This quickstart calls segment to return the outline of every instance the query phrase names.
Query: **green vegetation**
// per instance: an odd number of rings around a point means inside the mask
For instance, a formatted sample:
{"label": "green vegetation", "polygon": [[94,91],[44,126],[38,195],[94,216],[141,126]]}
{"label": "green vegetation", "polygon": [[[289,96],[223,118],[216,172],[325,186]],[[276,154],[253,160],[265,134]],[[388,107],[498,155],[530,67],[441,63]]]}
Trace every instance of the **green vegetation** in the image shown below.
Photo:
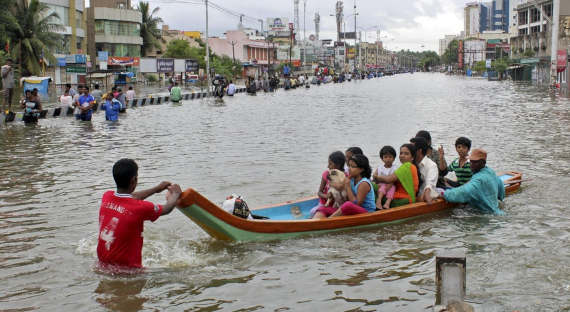
{"label": "green vegetation", "polygon": [[504,59],[498,59],[493,62],[493,66],[494,70],[501,74],[505,72],[506,72],[507,69],[510,63],[512,63],[512,61],[508,59],[502,58]]}
{"label": "green vegetation", "polygon": [[161,37],[161,33],[158,28],[158,24],[164,21],[159,17],[153,15],[159,11],[159,7],[154,8],[149,15],[149,2],[140,1],[137,10],[142,13],[142,22],[140,32],[141,36],[143,39],[143,46],[141,52],[142,56],[146,56],[147,52],[152,49],[161,47],[159,41]]}
{"label": "green vegetation", "polygon": [[526,49],[523,54],[524,57],[533,57],[535,56],[535,52],[531,49]]}
{"label": "green vegetation", "polygon": [[[188,41],[180,39],[171,41],[168,45],[166,52],[163,56],[171,58],[188,59],[196,60],[200,68],[206,68],[205,56],[206,54],[205,47],[191,47]],[[220,74],[227,77],[231,77],[240,76],[242,69],[242,64],[238,61],[234,62],[233,59],[227,56],[218,56],[210,52],[210,65],[216,74]]]}
{"label": "green vegetation", "polygon": [[486,62],[484,61],[480,61],[475,63],[472,69],[478,73],[482,73],[486,71]]}
{"label": "green vegetation", "polygon": [[458,53],[459,43],[457,40],[453,40],[449,43],[448,47],[442,57],[442,62],[445,64],[454,64],[458,62]]}
{"label": "green vegetation", "polygon": [[440,57],[439,56],[436,52],[432,51],[427,51],[420,53],[421,57],[418,66],[422,67],[424,71],[428,71],[430,67],[438,65],[441,63]]}
{"label": "green vegetation", "polygon": [[158,78],[156,74],[145,74],[145,79],[149,82],[157,82],[158,80]]}
{"label": "green vegetation", "polygon": [[1,5],[10,9],[3,10],[0,14],[2,21],[0,28],[4,30],[0,36],[0,41],[2,47],[9,46],[10,53],[4,57],[11,57],[19,66],[19,70],[22,76],[37,75],[40,73],[44,60],[55,62],[55,57],[49,52],[61,42],[61,36],[54,32],[61,29],[61,26],[50,23],[53,19],[57,19],[60,17],[55,13],[48,13],[49,9],[47,5],[36,0],[27,1],[25,0],[1,0]]}

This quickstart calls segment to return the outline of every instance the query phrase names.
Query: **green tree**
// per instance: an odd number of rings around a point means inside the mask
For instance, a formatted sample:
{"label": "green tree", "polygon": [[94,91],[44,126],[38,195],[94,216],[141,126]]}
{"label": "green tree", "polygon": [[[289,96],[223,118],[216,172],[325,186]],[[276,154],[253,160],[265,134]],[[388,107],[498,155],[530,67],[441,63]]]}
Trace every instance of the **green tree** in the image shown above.
{"label": "green tree", "polygon": [[55,63],[55,57],[49,52],[61,42],[61,36],[55,32],[61,29],[61,26],[50,23],[55,19],[60,17],[55,13],[48,13],[49,9],[47,5],[41,3],[37,0],[32,0],[29,2],[25,0],[17,0],[13,5],[13,15],[14,21],[6,23],[6,27],[11,45],[11,52],[13,57],[17,58],[21,71],[22,76],[33,75],[39,74],[41,67],[41,62],[44,58]]}
{"label": "green tree", "polygon": [[474,64],[473,69],[474,70],[478,73],[482,73],[486,71],[486,61],[480,61]]}
{"label": "green tree", "polygon": [[165,57],[182,59],[191,58],[192,54],[191,48],[189,44],[186,40],[180,39],[175,39],[177,40],[172,40],[167,46],[166,51],[164,55]]}
{"label": "green tree", "polygon": [[458,52],[459,42],[456,40],[452,40],[449,44],[444,54],[443,53],[442,59],[443,63],[448,64],[453,64],[457,63],[458,59]]}
{"label": "green tree", "polygon": [[493,63],[493,67],[495,71],[502,74],[503,73],[506,71],[510,63],[511,62],[507,59],[498,59]]}
{"label": "green tree", "polygon": [[149,2],[140,1],[137,10],[142,14],[142,20],[140,32],[141,36],[143,39],[142,56],[146,56],[149,51],[154,48],[160,48],[159,38],[161,38],[161,34],[158,25],[164,21],[159,17],[154,15],[159,11],[159,7],[154,8],[150,13]]}
{"label": "green tree", "polygon": [[418,65],[424,69],[424,71],[428,71],[430,67],[438,65],[441,63],[440,57],[439,56],[436,52],[432,51],[425,51],[421,53],[420,52],[419,58],[420,56],[420,61]]}
{"label": "green tree", "polygon": [[534,51],[530,49],[526,49],[523,54],[524,57],[533,57],[535,56],[535,52]]}

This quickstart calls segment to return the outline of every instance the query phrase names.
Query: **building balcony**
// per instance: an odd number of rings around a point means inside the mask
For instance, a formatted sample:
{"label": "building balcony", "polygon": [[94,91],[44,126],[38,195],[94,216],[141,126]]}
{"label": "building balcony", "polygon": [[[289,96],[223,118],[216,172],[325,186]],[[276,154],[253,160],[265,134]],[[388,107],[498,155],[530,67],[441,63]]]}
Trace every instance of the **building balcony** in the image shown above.
{"label": "building balcony", "polygon": [[96,34],[95,37],[95,42],[98,43],[110,43],[125,44],[129,44],[142,45],[143,43],[143,38],[139,36],[120,36],[104,34]]}

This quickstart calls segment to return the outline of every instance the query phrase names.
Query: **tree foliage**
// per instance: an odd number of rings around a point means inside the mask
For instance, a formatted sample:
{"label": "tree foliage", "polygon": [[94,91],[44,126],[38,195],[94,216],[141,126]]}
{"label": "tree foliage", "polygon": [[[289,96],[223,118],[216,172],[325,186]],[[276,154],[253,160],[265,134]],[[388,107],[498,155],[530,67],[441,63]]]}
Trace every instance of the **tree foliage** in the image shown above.
{"label": "tree foliage", "polygon": [[141,52],[142,56],[146,56],[147,52],[154,48],[161,48],[159,41],[161,37],[161,32],[157,26],[164,21],[159,17],[154,15],[159,11],[159,7],[154,8],[150,13],[149,2],[140,1],[137,10],[142,14],[142,20],[140,32],[141,36],[143,39],[143,46]]}
{"label": "tree foliage", "polygon": [[12,57],[17,59],[21,67],[21,72],[22,76],[39,74],[41,67],[41,62],[45,59],[55,63],[55,57],[49,52],[61,42],[61,35],[55,33],[63,27],[52,23],[52,19],[58,19],[59,17],[55,12],[48,13],[49,9],[47,5],[36,0],[32,0],[29,2],[25,0],[15,0],[11,11],[12,15],[6,22],[4,26],[8,32],[8,40],[10,44]]}
{"label": "tree foliage", "polygon": [[[176,39],[169,43],[166,50],[165,57],[184,59],[191,59],[197,61],[200,68],[206,68],[205,55],[205,47],[191,47],[188,41],[181,39]],[[242,70],[242,64],[238,61],[234,62],[233,59],[228,56],[219,56],[210,52],[210,65],[214,70],[216,74],[220,74],[227,77],[232,77],[239,76]]]}
{"label": "tree foliage", "polygon": [[445,64],[454,64],[458,62],[458,57],[459,41],[457,40],[452,40],[449,44],[447,48],[442,57],[442,62]]}

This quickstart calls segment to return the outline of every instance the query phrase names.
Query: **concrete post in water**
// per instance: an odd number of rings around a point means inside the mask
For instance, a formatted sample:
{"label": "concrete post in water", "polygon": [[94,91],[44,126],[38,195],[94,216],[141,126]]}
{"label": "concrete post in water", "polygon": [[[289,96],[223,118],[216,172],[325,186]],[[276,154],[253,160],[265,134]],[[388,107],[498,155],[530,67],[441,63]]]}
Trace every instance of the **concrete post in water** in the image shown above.
{"label": "concrete post in water", "polygon": [[206,93],[209,97],[211,88],[210,87],[210,70],[209,53],[208,32],[208,0],[205,0],[206,18],[206,34],[205,32],[206,38],[206,71],[207,87],[207,91]]}
{"label": "concrete post in water", "polygon": [[436,276],[435,278],[437,291],[436,294],[436,305],[447,305],[453,301],[462,302],[465,296],[466,290],[466,257],[464,251],[441,251],[436,256]]}

